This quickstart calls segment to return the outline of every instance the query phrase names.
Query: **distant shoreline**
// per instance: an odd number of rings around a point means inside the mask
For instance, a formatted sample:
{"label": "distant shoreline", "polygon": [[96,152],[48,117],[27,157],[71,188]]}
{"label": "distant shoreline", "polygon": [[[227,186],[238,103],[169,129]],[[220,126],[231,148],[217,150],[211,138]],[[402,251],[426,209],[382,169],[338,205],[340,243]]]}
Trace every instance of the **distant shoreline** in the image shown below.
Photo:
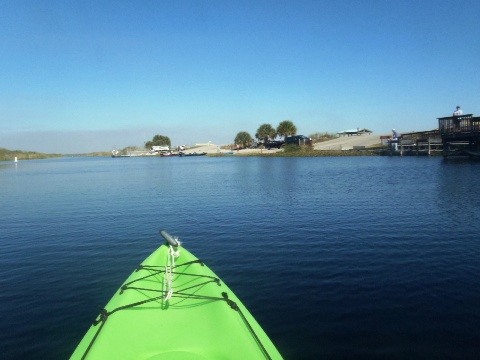
{"label": "distant shoreline", "polygon": [[0,148],[0,161],[15,161],[15,159],[20,160],[31,160],[51,158],[59,158],[65,155],[59,154],[46,154],[37,152],[27,151],[15,150],[11,150]]}
{"label": "distant shoreline", "polygon": [[[281,150],[253,149],[243,149],[239,150],[229,151],[223,150],[206,152],[206,156],[213,157],[294,157],[331,157],[360,156],[379,156],[383,155],[377,149],[353,150],[319,150],[303,151],[285,152]],[[52,158],[77,157],[111,157],[110,152],[103,152],[79,154],[48,154],[33,152],[24,152],[26,151],[0,149],[0,161],[15,161],[15,157],[19,161],[47,159]],[[152,155],[146,156],[138,155],[133,157],[152,157]],[[160,155],[153,155],[153,157],[160,157]]]}
{"label": "distant shoreline", "polygon": [[381,156],[378,152],[370,150],[314,150],[306,152],[299,151],[297,152],[282,152],[284,151],[269,152],[269,150],[265,150],[264,152],[252,152],[241,150],[239,151],[234,151],[233,154],[223,153],[213,153],[207,154],[207,156],[214,157],[226,157],[230,156],[243,157],[334,157],[357,156]]}

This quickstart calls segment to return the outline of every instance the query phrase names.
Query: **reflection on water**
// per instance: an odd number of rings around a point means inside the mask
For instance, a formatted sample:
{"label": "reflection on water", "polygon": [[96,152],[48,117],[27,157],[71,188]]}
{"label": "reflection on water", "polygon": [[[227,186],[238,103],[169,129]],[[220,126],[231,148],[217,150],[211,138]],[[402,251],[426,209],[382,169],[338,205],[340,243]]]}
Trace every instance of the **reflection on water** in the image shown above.
{"label": "reflection on water", "polygon": [[5,358],[67,358],[97,313],[97,305],[104,304],[137,264],[159,245],[158,229],[163,228],[183,239],[186,247],[209,265],[234,290],[272,338],[285,357],[291,359],[344,358],[476,358],[480,352],[479,263],[480,245],[477,238],[480,231],[478,189],[479,163],[428,158],[371,157],[359,158],[225,158],[70,158],[0,164],[0,263],[1,309],[0,338]]}
{"label": "reflection on water", "polygon": [[479,162],[468,159],[454,159],[450,158],[442,162],[438,172],[438,190],[437,194],[438,208],[446,212],[446,216],[450,226],[454,227],[459,231],[468,231],[471,223],[480,221],[480,199],[474,195],[480,191],[480,184],[476,179],[478,175]]}

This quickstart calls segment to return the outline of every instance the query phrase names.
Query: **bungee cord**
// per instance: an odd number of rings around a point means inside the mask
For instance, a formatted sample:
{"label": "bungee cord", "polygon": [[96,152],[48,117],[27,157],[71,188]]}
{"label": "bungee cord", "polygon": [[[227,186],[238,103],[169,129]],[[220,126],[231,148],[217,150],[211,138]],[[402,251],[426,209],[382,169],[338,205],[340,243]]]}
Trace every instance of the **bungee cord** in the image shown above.
{"label": "bungee cord", "polygon": [[[229,298],[227,292],[222,292],[220,297],[200,295],[191,291],[202,287],[210,283],[215,283],[219,286],[221,286],[220,278],[207,275],[194,274],[185,272],[177,271],[181,268],[196,264],[204,266],[204,263],[200,260],[195,260],[176,265],[174,260],[180,256],[180,250],[175,251],[172,245],[169,245],[168,254],[168,264],[164,266],[148,265],[141,265],[136,268],[135,272],[146,271],[150,273],[122,285],[119,295],[122,295],[126,290],[158,293],[158,296],[149,297],[144,300],[121,306],[109,311],[101,307],[100,314],[94,322],[92,326],[98,326],[97,330],[81,359],[85,359],[95,342],[100,332],[111,315],[119,311],[140,306],[151,302],[162,301],[168,302],[175,298],[214,301],[225,301],[234,311],[238,312],[251,333],[252,333],[256,342],[267,359],[271,358],[261,341],[239,307],[238,304]],[[174,290],[174,286],[175,277],[186,276],[206,279],[204,281]],[[139,282],[163,274],[163,289],[159,289],[134,286]]]}

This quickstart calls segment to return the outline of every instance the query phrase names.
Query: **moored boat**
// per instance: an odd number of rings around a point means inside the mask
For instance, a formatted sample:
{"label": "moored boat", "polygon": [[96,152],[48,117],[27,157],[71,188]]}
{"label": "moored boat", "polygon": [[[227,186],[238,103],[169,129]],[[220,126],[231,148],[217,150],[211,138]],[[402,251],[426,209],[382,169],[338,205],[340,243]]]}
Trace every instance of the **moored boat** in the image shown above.
{"label": "moored boat", "polygon": [[205,152],[199,153],[195,152],[191,153],[187,153],[179,152],[180,156],[204,156],[208,154]]}

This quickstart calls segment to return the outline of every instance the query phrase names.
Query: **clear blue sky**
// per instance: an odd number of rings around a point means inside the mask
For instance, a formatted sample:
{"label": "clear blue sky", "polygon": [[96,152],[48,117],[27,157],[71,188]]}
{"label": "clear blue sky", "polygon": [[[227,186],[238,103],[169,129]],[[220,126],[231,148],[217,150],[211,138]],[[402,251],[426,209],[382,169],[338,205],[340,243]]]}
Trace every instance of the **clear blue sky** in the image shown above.
{"label": "clear blue sky", "polygon": [[253,136],[261,124],[269,123],[276,127],[283,120],[293,120],[300,134],[308,135],[322,131],[334,132],[359,127],[369,128],[377,135],[391,132],[393,127],[402,132],[436,128],[436,117],[451,115],[456,105],[461,105],[465,113],[480,113],[480,2],[476,0],[411,0],[265,1],[259,0],[91,1],[0,0],[0,147],[33,151],[67,153],[109,150],[130,145],[142,145],[156,134],[167,135],[175,145],[211,141],[217,144],[231,143],[238,131],[247,131]]}

